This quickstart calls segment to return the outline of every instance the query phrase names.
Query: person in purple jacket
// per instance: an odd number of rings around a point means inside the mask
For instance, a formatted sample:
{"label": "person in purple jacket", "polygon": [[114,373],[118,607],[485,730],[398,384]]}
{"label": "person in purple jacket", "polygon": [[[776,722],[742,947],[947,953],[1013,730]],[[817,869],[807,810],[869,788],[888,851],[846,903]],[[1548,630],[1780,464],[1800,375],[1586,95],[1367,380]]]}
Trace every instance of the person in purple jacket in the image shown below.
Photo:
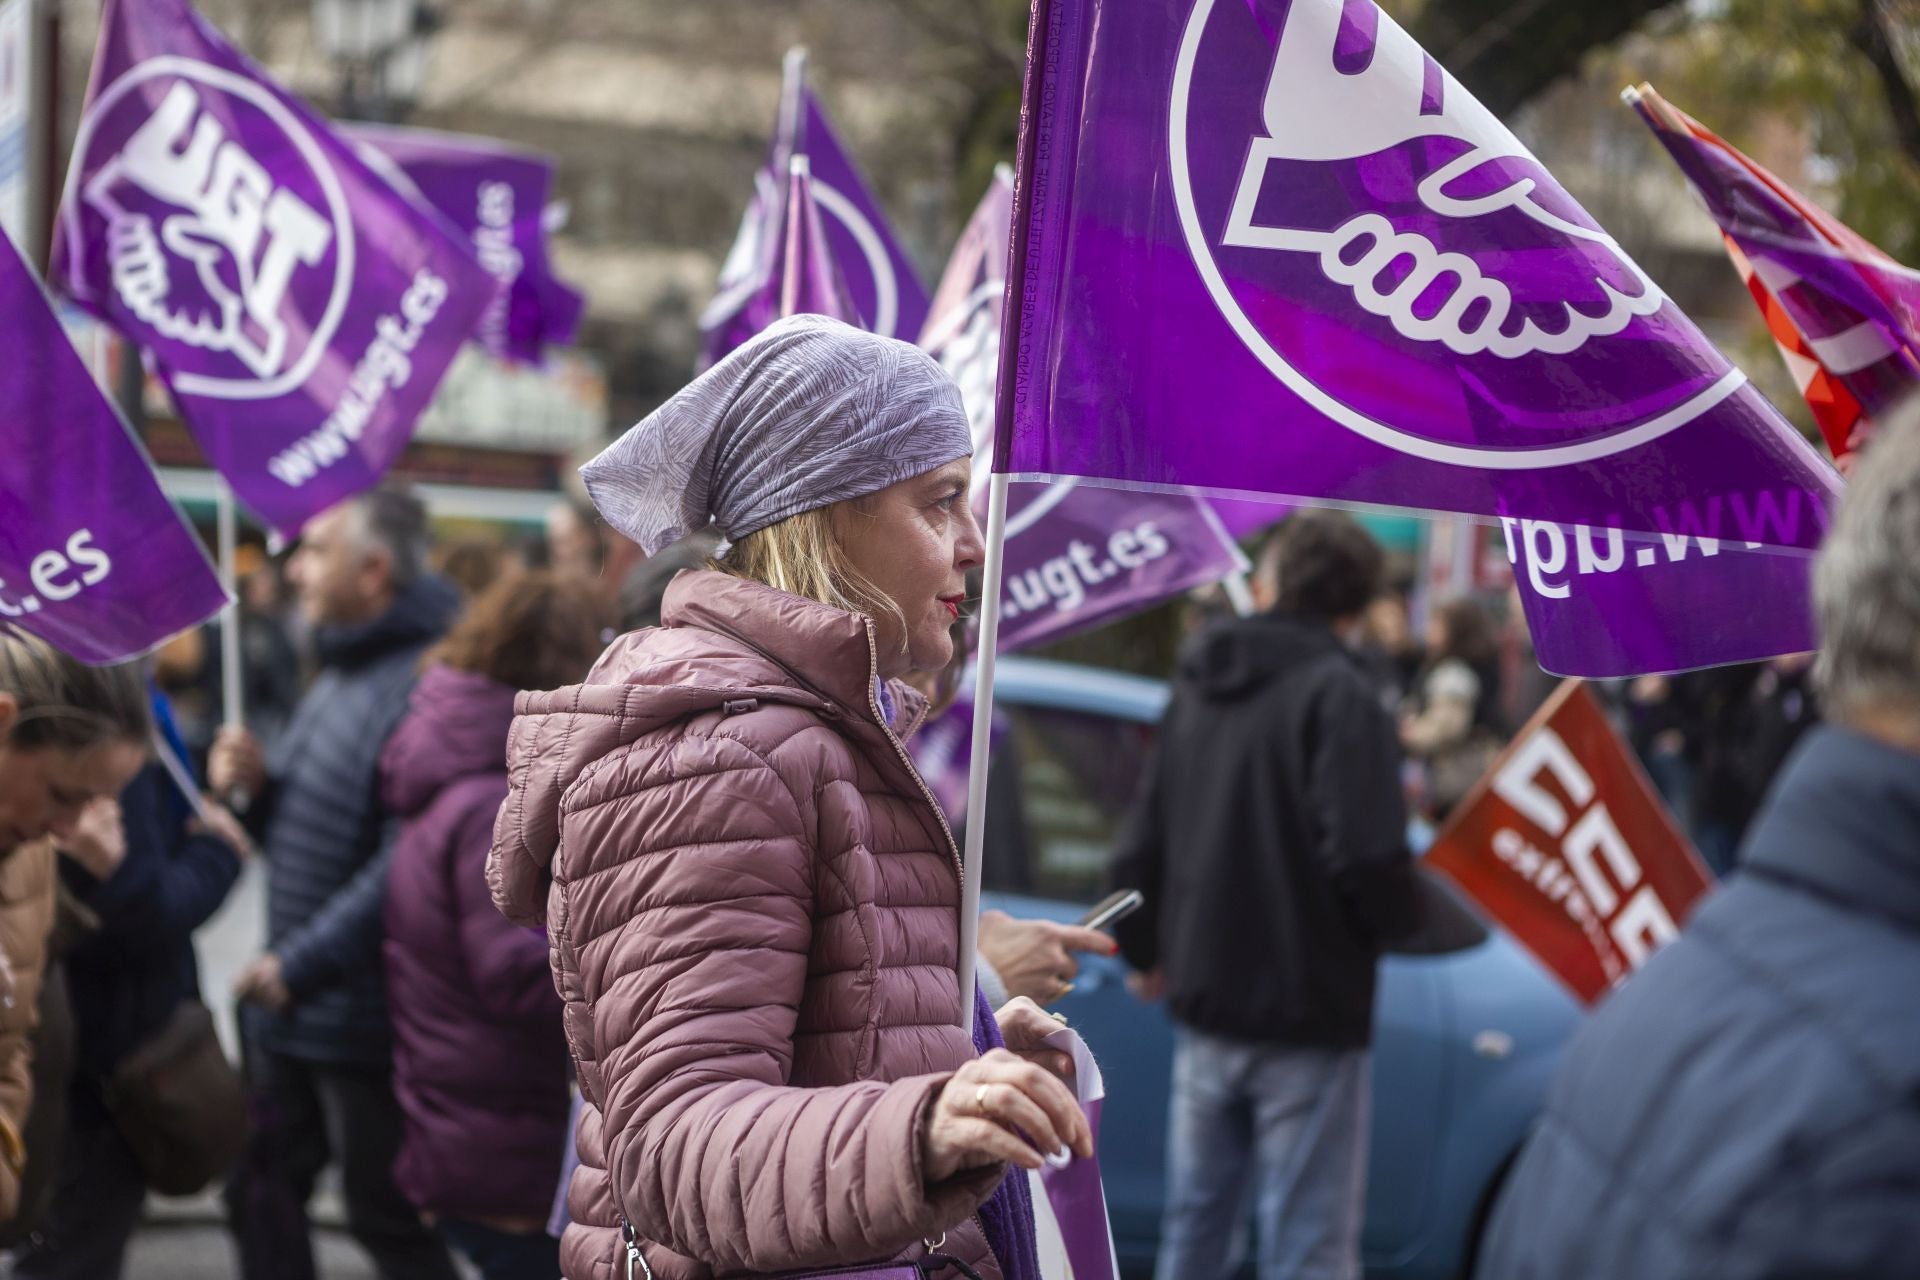
{"label": "person in purple jacket", "polygon": [[381,769],[385,803],[404,820],[393,853],[385,909],[385,958],[394,1040],[394,1085],[406,1121],[394,1181],[487,1280],[549,1279],[558,1274],[558,1242],[545,1231],[569,1113],[568,1053],[543,930],[512,926],[493,906],[484,870],[496,814],[508,791],[506,745],[517,691],[560,687],[583,677],[601,650],[605,607],[590,583],[547,572],[510,577],[485,592],[427,658],[406,716],[384,750]]}

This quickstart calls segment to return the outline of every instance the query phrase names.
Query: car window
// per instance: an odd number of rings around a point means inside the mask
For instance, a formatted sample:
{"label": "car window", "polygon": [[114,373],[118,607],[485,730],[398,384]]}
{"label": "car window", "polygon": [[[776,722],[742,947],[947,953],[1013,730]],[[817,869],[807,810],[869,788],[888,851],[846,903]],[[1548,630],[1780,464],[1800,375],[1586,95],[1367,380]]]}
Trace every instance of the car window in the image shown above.
{"label": "car window", "polygon": [[1004,730],[997,743],[992,773],[984,883],[987,889],[1091,904],[1103,896],[1106,867],[1118,832],[1136,795],[1151,752],[1153,726],[1092,713],[1002,704]]}

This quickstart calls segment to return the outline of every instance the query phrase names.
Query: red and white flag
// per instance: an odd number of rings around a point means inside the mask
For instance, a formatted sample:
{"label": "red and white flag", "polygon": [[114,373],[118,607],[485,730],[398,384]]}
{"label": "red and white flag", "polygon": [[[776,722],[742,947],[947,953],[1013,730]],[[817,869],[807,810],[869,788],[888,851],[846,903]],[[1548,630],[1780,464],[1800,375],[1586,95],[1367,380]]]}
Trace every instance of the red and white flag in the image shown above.
{"label": "red and white flag", "polygon": [[1915,352],[1920,331],[1920,273],[1901,264],[1656,93],[1649,85],[1626,95],[1676,161],[1719,226],[1735,265],[1753,296],[1837,463],[1845,470],[1852,453],[1864,442],[1874,422],[1920,381]]}

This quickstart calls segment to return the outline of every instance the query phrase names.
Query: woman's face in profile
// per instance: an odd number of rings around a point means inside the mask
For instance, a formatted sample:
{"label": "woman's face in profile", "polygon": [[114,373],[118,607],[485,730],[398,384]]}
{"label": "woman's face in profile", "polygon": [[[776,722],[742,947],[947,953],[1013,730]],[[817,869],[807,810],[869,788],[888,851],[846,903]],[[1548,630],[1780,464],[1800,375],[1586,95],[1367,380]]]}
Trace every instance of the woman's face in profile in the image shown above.
{"label": "woman's face in profile", "polygon": [[893,678],[913,670],[936,671],[950,660],[953,650],[951,628],[966,597],[966,575],[984,562],[984,540],[970,507],[971,459],[962,457],[931,471],[893,485],[857,503],[849,503],[841,514],[839,532],[853,568],[896,605],[906,626],[883,614],[876,616],[882,677]]}

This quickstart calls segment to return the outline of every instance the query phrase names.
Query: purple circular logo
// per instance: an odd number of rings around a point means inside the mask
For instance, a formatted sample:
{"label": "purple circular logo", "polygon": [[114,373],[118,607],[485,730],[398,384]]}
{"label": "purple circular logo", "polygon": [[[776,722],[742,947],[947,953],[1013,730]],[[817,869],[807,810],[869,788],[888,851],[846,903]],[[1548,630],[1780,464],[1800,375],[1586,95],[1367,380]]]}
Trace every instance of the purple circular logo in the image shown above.
{"label": "purple circular logo", "polygon": [[1526,470],[1587,461],[1622,452],[1679,428],[1740,388],[1745,380],[1698,333],[1612,237],[1603,232],[1513,135],[1369,0],[1302,0],[1254,5],[1195,0],[1180,46],[1169,113],[1171,175],[1185,238],[1213,300],[1251,352],[1285,385],[1335,421],[1390,448],[1439,463]]}
{"label": "purple circular logo", "polygon": [[354,237],[343,189],[323,149],[297,115],[266,86],[235,72],[187,58],[163,57],[140,62],[108,86],[89,107],[74,145],[77,159],[63,205],[63,230],[70,263],[87,263],[86,277],[144,330],[140,338],[169,368],[176,391],[221,399],[260,399],[282,395],[304,383],[323,357],[345,311],[353,277]]}

